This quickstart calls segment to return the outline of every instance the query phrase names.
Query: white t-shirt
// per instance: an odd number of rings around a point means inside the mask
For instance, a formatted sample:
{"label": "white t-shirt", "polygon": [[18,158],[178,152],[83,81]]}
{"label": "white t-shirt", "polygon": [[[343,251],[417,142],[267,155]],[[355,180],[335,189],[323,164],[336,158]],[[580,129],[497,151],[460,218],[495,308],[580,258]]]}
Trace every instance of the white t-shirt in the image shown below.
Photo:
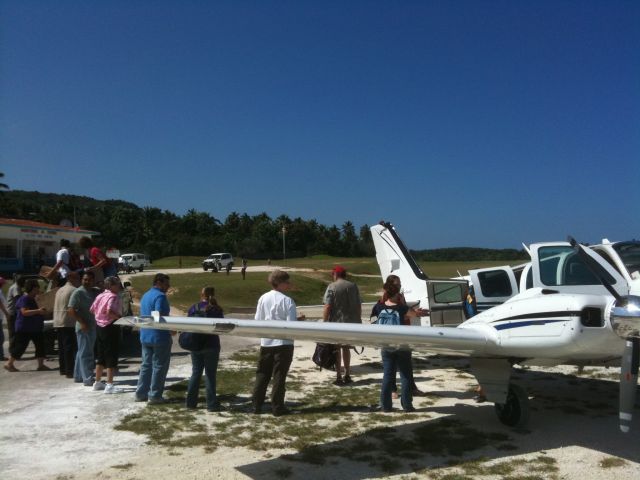
{"label": "white t-shirt", "polygon": [[56,263],[61,261],[63,262],[58,271],[62,278],[66,278],[70,271],[69,264],[70,260],[70,256],[69,251],[65,248],[61,248],[56,255]]}
{"label": "white t-shirt", "polygon": [[[260,296],[256,309],[255,320],[261,320],[297,321],[296,314],[296,304],[291,298],[276,290],[272,290]],[[261,347],[272,347],[286,345],[293,345],[293,340],[289,339],[279,339],[261,338]]]}

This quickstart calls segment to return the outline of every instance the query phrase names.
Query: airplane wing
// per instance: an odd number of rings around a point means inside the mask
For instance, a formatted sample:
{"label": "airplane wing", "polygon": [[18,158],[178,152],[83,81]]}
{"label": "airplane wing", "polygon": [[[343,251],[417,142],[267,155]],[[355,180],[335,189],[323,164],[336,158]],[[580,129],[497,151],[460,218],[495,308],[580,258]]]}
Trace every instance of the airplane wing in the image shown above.
{"label": "airplane wing", "polygon": [[248,337],[283,338],[295,340],[310,340],[323,343],[346,344],[361,346],[388,347],[407,346],[414,350],[462,356],[481,356],[491,351],[495,343],[486,332],[480,330],[442,327],[400,326],[365,324],[333,323],[302,321],[293,322],[277,321],[264,321],[228,318],[217,319],[211,318],[172,316],[161,316],[155,311],[153,316],[123,317],[116,323],[135,327],[177,331],[189,331],[202,333]]}

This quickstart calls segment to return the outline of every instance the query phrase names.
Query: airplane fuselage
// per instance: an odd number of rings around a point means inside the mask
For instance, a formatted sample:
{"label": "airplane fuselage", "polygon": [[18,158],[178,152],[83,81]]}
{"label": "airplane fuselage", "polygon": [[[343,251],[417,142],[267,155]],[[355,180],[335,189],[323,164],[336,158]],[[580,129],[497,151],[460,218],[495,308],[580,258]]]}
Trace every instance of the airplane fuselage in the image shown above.
{"label": "airplane fuselage", "polygon": [[486,353],[522,359],[522,363],[548,366],[556,364],[600,365],[615,364],[619,360],[624,342],[612,329],[607,317],[607,312],[614,299],[602,295],[553,293],[543,294],[542,289],[534,288],[524,292],[504,303],[481,313],[461,324],[458,328],[482,331],[490,340]]}

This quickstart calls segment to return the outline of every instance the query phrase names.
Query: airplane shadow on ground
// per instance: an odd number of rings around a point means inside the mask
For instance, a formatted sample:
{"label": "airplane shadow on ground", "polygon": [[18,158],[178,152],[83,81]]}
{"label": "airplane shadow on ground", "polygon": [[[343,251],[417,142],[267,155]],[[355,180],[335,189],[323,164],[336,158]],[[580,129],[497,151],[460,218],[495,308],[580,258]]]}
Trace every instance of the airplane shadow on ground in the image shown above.
{"label": "airplane shadow on ground", "polygon": [[[421,472],[479,458],[488,461],[505,460],[515,455],[538,453],[552,458],[556,449],[571,447],[582,447],[593,451],[594,467],[601,460],[611,455],[635,463],[640,463],[640,451],[635,440],[640,427],[638,406],[631,434],[620,433],[617,420],[618,382],[592,378],[578,378],[566,374],[521,370],[514,373],[514,381],[527,389],[530,397],[530,421],[527,430],[515,430],[501,424],[495,415],[493,403],[478,404],[458,403],[451,406],[432,406],[418,409],[412,422],[395,426],[378,426],[344,439],[305,447],[296,453],[240,466],[236,469],[253,479],[277,478],[287,472],[292,478],[339,478],[343,480],[355,480]],[[436,396],[468,399],[472,393],[435,391]],[[344,411],[358,411],[357,407],[348,407]],[[428,418],[430,414],[437,414],[439,418]],[[298,412],[306,412],[303,406]]]}

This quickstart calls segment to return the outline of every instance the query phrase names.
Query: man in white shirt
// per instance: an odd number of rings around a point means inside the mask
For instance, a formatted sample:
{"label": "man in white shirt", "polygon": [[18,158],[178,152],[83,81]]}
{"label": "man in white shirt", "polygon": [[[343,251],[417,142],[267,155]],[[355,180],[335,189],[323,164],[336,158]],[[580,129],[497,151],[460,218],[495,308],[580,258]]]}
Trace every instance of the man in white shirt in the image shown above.
{"label": "man in white shirt", "polygon": [[[255,385],[252,398],[253,412],[257,414],[262,413],[262,408],[269,383],[273,376],[273,382],[271,394],[271,404],[273,416],[279,416],[289,413],[284,403],[286,377],[293,359],[294,341],[289,339],[279,339],[261,338],[260,358],[258,362]],[[296,303],[283,293],[291,289],[290,278],[288,273],[275,269],[269,276],[269,282],[272,286],[272,290],[262,295],[258,302],[255,316],[256,320],[296,321],[304,319],[304,315],[296,318]]]}
{"label": "man in white shirt", "polygon": [[70,241],[66,239],[60,239],[60,249],[56,255],[56,264],[48,275],[48,278],[53,278],[53,277],[57,271],[59,275],[60,279],[58,286],[61,286],[65,284],[67,280],[67,277],[70,271],[69,265],[70,261],[70,254],[69,250],[70,246]]}

